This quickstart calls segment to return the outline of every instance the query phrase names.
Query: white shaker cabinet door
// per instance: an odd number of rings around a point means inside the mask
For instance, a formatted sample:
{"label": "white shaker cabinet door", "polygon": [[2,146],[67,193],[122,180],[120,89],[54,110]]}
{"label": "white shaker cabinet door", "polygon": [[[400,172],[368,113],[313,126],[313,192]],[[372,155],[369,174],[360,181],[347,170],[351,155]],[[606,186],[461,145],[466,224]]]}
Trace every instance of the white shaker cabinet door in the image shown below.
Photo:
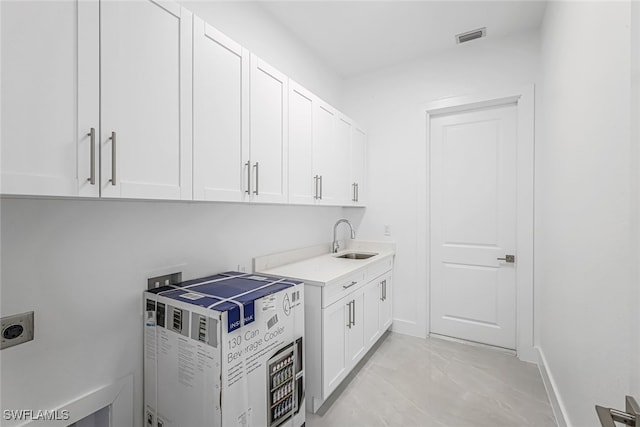
{"label": "white shaker cabinet door", "polygon": [[326,399],[343,379],[347,372],[348,367],[347,350],[347,324],[349,320],[350,307],[347,301],[341,300],[322,310],[322,359],[323,363],[322,368],[322,389],[323,399]]}
{"label": "white shaker cabinet door", "polygon": [[365,354],[365,337],[364,333],[365,327],[365,314],[364,295],[362,291],[357,291],[355,294],[346,298],[352,300],[351,315],[351,320],[350,325],[347,329],[347,365],[351,370],[357,363]]}
{"label": "white shaker cabinet door", "polygon": [[364,206],[365,200],[365,193],[367,189],[365,180],[366,166],[366,135],[362,130],[355,126],[353,126],[350,145],[351,173],[351,200],[355,206]]}
{"label": "white shaker cabinet door", "polygon": [[318,187],[318,179],[313,172],[313,154],[314,126],[313,121],[315,98],[311,93],[292,81],[289,81],[289,158],[288,162],[289,168],[289,203],[314,204],[317,197]]}
{"label": "white shaker cabinet door", "polygon": [[380,312],[380,331],[383,332],[387,330],[391,326],[393,318],[392,313],[392,272],[388,272],[379,280],[381,288]]}
{"label": "white shaker cabinet door", "polygon": [[97,1],[35,2],[30,1],[2,1],[1,5],[1,41],[2,63],[1,97],[2,109],[1,125],[2,155],[1,163],[2,177],[1,194],[62,196],[99,196],[99,184],[97,175],[97,135],[99,123],[99,93],[98,89],[99,69],[99,6]]}
{"label": "white shaker cabinet door", "polygon": [[250,150],[245,171],[250,178],[249,186],[253,202],[287,202],[287,120],[288,116],[287,109],[288,100],[287,83],[287,77],[254,55],[251,55],[250,96]]}
{"label": "white shaker cabinet door", "polygon": [[329,105],[322,102],[317,102],[314,108],[314,128],[313,151],[313,162],[314,176],[318,176],[318,203],[327,204],[336,204],[335,196],[332,192],[333,188],[331,173],[335,161],[337,142],[336,122],[337,120],[336,111]]}
{"label": "white shaker cabinet door", "polygon": [[335,155],[331,170],[331,194],[339,205],[347,206],[352,204],[351,183],[351,143],[353,130],[354,126],[348,118],[340,114],[336,123],[336,137]]}
{"label": "white shaker cabinet door", "polygon": [[382,298],[382,288],[380,280],[374,280],[365,286],[364,291],[363,311],[364,313],[364,335],[365,347],[368,349],[376,342],[380,335],[380,308],[379,308]]}
{"label": "white shaker cabinet door", "polygon": [[191,89],[192,15],[176,3],[137,0],[133,1],[101,1],[101,109],[102,123],[100,139],[101,157],[101,182],[102,196],[111,197],[163,199],[192,199]]}
{"label": "white shaker cabinet door", "polygon": [[249,75],[249,55],[247,50],[197,17],[194,17],[194,85],[193,92],[194,112],[194,146],[193,150],[194,174],[194,200],[241,201],[245,196],[246,184],[243,180],[243,152],[248,151]]}

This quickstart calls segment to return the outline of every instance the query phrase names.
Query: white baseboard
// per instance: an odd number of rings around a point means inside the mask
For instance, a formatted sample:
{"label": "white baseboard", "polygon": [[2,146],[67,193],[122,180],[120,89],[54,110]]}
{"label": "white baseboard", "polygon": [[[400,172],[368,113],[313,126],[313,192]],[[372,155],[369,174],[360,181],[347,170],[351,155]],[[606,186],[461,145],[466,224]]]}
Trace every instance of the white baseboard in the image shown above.
{"label": "white baseboard", "polygon": [[417,323],[415,321],[411,321],[400,319],[394,318],[391,328],[391,332],[422,338],[427,338],[426,332],[423,328],[419,328]]}
{"label": "white baseboard", "polygon": [[539,364],[539,352],[537,348],[532,346],[522,346],[517,348],[517,356],[519,360],[530,363]]}
{"label": "white baseboard", "polygon": [[568,417],[566,409],[563,403],[553,376],[549,370],[547,362],[543,352],[539,347],[534,347],[538,354],[538,367],[556,420],[558,427],[572,427]]}

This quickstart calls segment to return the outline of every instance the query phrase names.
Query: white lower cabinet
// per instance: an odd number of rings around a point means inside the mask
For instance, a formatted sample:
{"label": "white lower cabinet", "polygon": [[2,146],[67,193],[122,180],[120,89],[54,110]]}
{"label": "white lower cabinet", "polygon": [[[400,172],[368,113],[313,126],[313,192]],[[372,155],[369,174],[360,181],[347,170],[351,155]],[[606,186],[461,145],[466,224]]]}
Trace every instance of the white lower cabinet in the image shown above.
{"label": "white lower cabinet", "polygon": [[380,290],[379,311],[379,327],[381,331],[383,331],[390,327],[392,323],[392,273],[389,271],[379,278],[378,282]]}
{"label": "white lower cabinet", "polygon": [[349,370],[361,359],[365,352],[366,345],[364,332],[365,328],[364,316],[365,312],[364,301],[364,295],[362,290],[351,295],[348,299],[350,299],[346,305],[348,314],[346,330],[347,338],[347,352],[346,357]]}
{"label": "white lower cabinet", "polygon": [[391,299],[392,258],[370,266],[367,270],[321,286],[307,285],[305,289],[305,333],[307,341],[306,357],[309,368],[307,376],[308,410],[316,412],[324,402],[392,324]]}
{"label": "white lower cabinet", "polygon": [[323,362],[322,371],[322,390],[334,390],[346,375],[348,362],[347,361],[347,329],[346,325],[349,317],[349,306],[344,304],[341,300],[331,306],[322,310],[322,329],[323,333],[322,348],[322,358]]}
{"label": "white lower cabinet", "polygon": [[380,280],[374,280],[367,285],[364,289],[363,296],[363,311],[365,315],[363,322],[364,326],[364,341],[367,346],[371,346],[377,341],[381,334],[381,305],[382,301],[381,296],[382,295],[381,284]]}

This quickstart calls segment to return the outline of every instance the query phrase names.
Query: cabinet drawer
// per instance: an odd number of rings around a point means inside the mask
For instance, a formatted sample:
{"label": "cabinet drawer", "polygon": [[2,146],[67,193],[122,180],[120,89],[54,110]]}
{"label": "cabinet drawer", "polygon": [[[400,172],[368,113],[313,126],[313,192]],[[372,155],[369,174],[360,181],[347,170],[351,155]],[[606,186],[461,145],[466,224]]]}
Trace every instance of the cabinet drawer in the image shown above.
{"label": "cabinet drawer", "polygon": [[393,257],[389,255],[389,257],[368,267],[367,272],[367,276],[368,280],[372,280],[384,273],[392,269],[393,265]]}
{"label": "cabinet drawer", "polygon": [[323,287],[322,304],[323,308],[327,307],[355,290],[362,285],[363,285],[366,277],[366,270],[362,270],[351,274],[341,279],[331,282]]}

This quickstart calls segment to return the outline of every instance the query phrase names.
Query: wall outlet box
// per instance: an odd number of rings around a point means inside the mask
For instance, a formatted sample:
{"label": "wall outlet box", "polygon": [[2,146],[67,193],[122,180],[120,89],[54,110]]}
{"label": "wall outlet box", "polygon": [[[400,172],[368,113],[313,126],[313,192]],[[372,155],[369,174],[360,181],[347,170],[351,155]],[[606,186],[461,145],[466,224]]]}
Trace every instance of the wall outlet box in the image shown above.
{"label": "wall outlet box", "polygon": [[178,283],[182,282],[182,272],[174,272],[176,273],[171,273],[159,276],[148,278],[147,289],[149,290],[160,287],[174,285]]}
{"label": "wall outlet box", "polygon": [[34,311],[25,313],[3,317],[2,316],[0,323],[1,338],[0,349],[4,349],[33,340],[34,338]]}

